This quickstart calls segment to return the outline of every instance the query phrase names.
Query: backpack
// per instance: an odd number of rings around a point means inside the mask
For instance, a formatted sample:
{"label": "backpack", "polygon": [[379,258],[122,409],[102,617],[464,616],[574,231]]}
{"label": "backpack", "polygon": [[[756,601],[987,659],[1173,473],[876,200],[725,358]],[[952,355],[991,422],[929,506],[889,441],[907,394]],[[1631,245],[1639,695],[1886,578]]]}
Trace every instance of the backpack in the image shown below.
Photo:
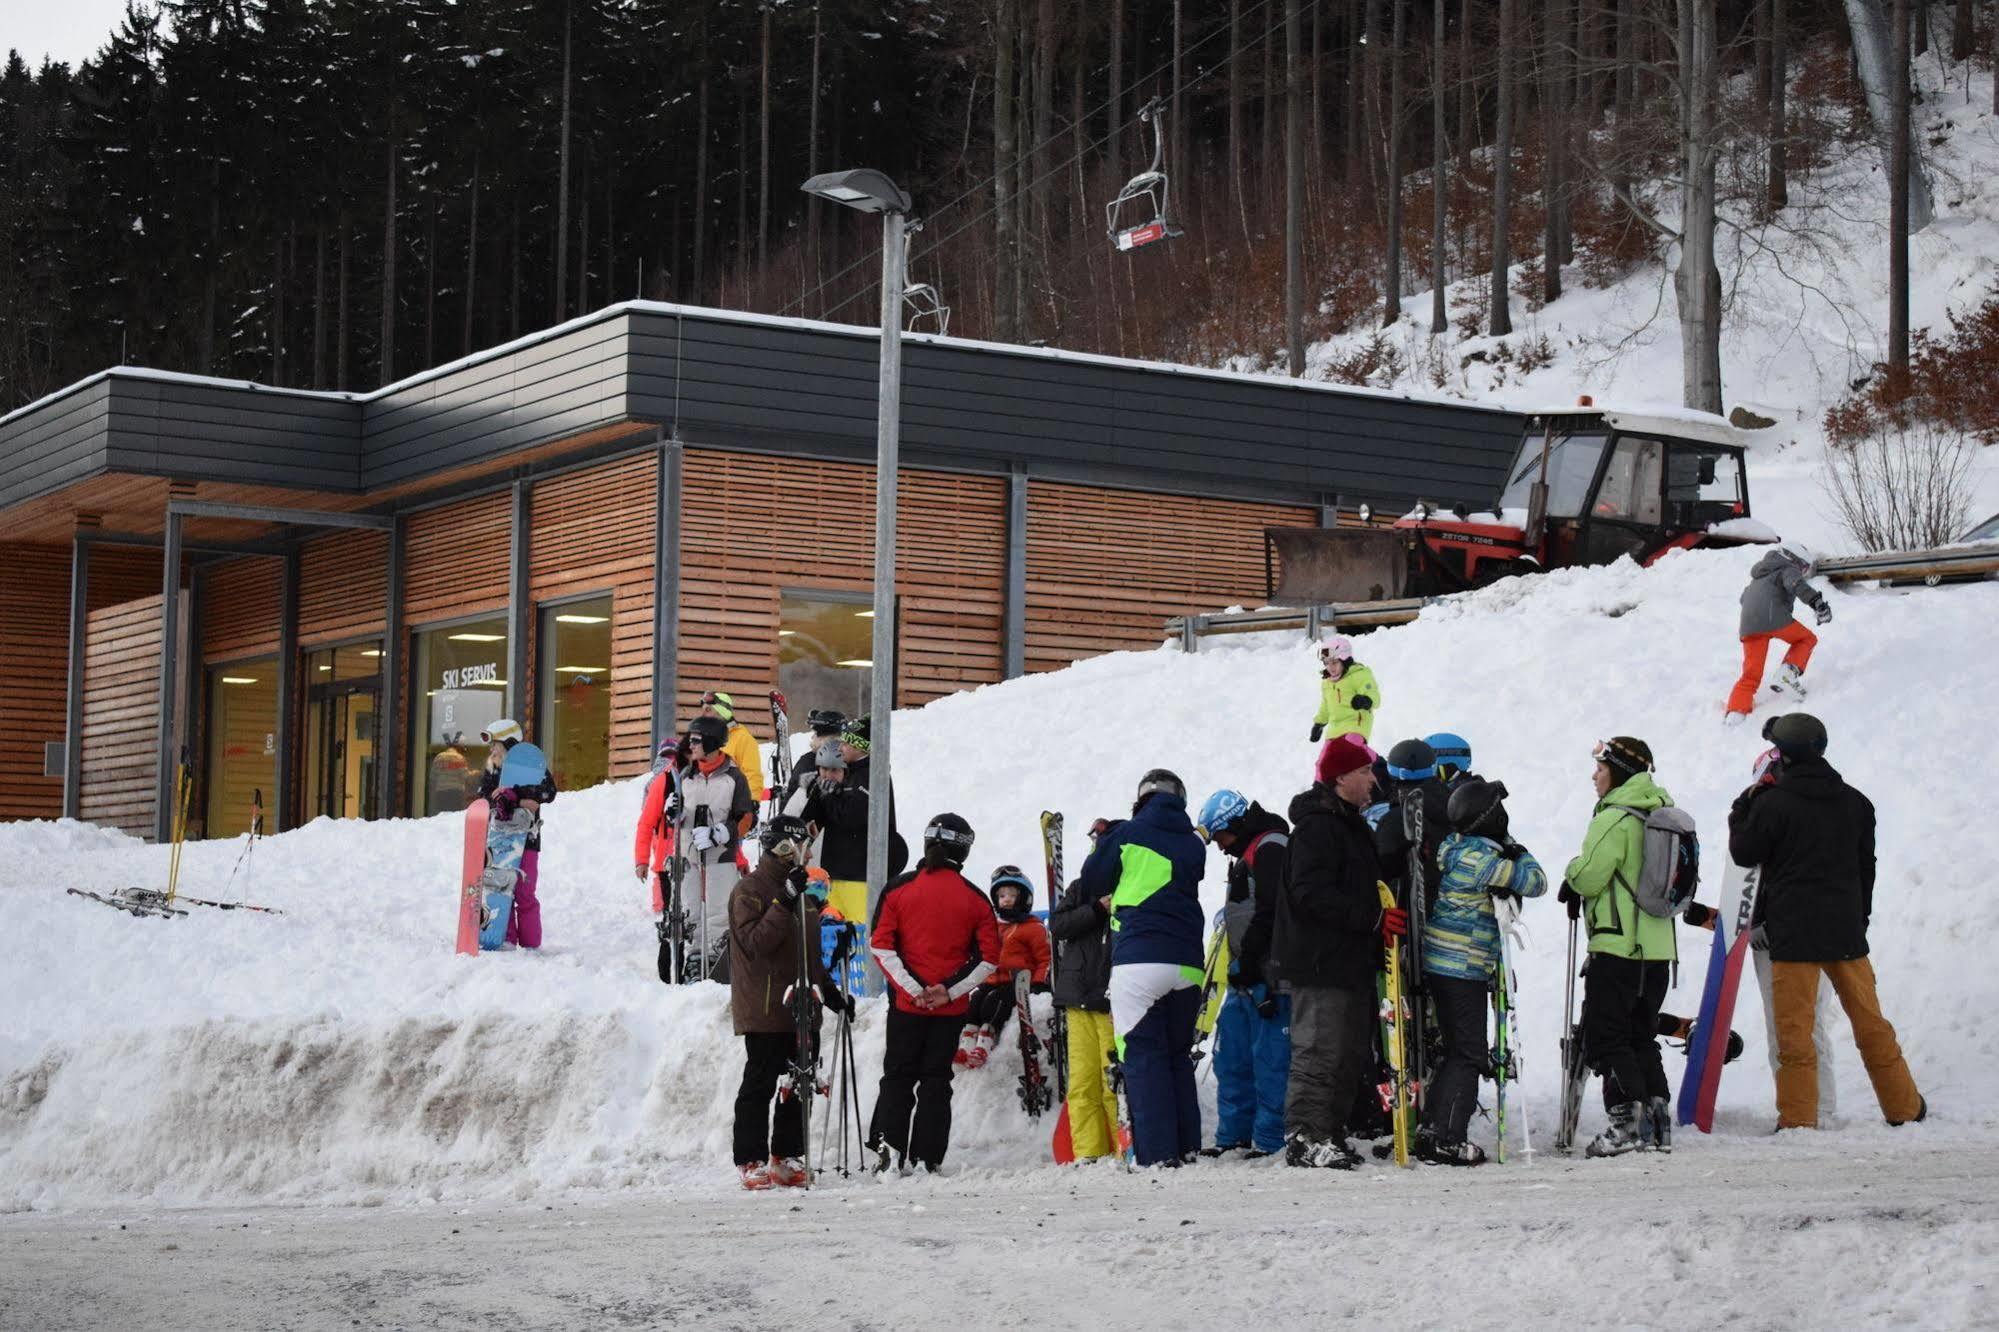
{"label": "backpack", "polygon": [[1257,850],[1267,843],[1281,847],[1288,847],[1288,834],[1272,831],[1258,836],[1245,851],[1242,862],[1246,883],[1250,886],[1241,901],[1231,900],[1221,909],[1222,922],[1232,958],[1239,958],[1242,954],[1243,943],[1255,912],[1254,872],[1252,863]]}
{"label": "backpack", "polygon": [[1641,912],[1664,918],[1678,917],[1693,898],[1699,885],[1699,845],[1693,817],[1677,806],[1663,806],[1646,812],[1619,806],[1621,812],[1642,822],[1641,866],[1635,882],[1628,885]]}

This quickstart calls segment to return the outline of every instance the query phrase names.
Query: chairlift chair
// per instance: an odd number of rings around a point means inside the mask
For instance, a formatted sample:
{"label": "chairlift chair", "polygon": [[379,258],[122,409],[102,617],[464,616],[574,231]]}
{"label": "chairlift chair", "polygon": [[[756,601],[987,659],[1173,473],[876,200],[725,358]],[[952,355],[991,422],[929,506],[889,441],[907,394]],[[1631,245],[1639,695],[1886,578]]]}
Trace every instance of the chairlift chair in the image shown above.
{"label": "chairlift chair", "polygon": [[939,336],[948,336],[948,325],[952,308],[942,303],[940,294],[934,285],[927,283],[905,284],[903,299],[908,321],[904,331],[913,333],[923,331],[920,326],[924,320],[934,321],[934,332]]}
{"label": "chairlift chair", "polygon": [[1118,251],[1129,252],[1166,239],[1177,238],[1185,233],[1169,218],[1169,179],[1163,168],[1163,107],[1156,96],[1139,113],[1140,120],[1151,125],[1153,132],[1153,154],[1149,168],[1131,177],[1117,196],[1106,206],[1107,231]]}

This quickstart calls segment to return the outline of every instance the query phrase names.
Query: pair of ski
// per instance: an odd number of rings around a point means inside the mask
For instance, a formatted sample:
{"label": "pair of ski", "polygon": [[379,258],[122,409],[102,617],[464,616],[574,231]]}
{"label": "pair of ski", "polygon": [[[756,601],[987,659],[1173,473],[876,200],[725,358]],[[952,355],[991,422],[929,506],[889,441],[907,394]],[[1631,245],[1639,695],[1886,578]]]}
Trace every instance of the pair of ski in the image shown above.
{"label": "pair of ski", "polygon": [[[1399,1168],[1413,1165],[1411,1153],[1420,1095],[1427,1083],[1425,1003],[1420,983],[1426,915],[1423,798],[1420,788],[1406,791],[1400,809],[1407,849],[1404,876],[1408,931],[1405,941],[1385,940],[1381,1018],[1382,1042],[1387,1055],[1388,1077],[1381,1090],[1383,1102],[1391,1121],[1394,1159]],[[1377,883],[1379,899],[1385,913],[1399,905],[1387,883]]]}
{"label": "pair of ski", "polygon": [[[1055,1162],[1069,1165],[1076,1160],[1067,1098],[1068,1084],[1072,1072],[1067,1065],[1066,1018],[1063,1008],[1057,1006],[1053,1025],[1056,1084],[1054,1095],[1062,1102],[1050,1145]],[[1115,1152],[1128,1172],[1136,1168],[1131,1114],[1122,1065],[1114,1052],[1102,1074],[1112,1095],[1115,1108]],[[1051,916],[1063,893],[1063,814],[1044,810],[1040,817]],[[1051,989],[1055,972],[1051,961]],[[1059,956],[1059,945],[1053,950]]]}

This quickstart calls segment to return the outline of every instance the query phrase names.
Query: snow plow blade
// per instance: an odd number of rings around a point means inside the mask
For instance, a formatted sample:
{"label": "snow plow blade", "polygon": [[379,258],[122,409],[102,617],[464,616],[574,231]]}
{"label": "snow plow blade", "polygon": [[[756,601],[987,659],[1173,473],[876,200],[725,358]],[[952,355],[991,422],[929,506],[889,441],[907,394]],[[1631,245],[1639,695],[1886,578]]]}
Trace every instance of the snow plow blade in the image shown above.
{"label": "snow plow blade", "polygon": [[1411,572],[1413,546],[1417,539],[1412,533],[1391,529],[1273,527],[1265,529],[1267,576],[1270,600],[1275,604],[1305,604],[1377,601],[1413,595]]}

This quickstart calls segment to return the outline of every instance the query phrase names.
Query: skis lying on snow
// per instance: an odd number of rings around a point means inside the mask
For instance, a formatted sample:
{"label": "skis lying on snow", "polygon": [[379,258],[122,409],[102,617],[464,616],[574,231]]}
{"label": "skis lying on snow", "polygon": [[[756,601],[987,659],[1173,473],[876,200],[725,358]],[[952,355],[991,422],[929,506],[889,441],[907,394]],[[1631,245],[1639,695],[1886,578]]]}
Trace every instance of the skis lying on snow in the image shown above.
{"label": "skis lying on snow", "polygon": [[110,896],[76,888],[68,888],[66,893],[99,902],[132,915],[167,918],[188,916],[189,912],[165,904],[165,894],[155,892],[150,895],[158,901],[135,898],[127,895],[138,890],[123,890]]}
{"label": "skis lying on snow", "polygon": [[240,902],[234,902],[192,897],[185,894],[174,894],[169,901],[168,894],[157,890],[138,888],[127,888],[120,891],[120,896],[146,905],[167,908],[177,907],[181,904],[197,905],[224,910],[243,910],[267,914],[284,914],[279,908]]}
{"label": "skis lying on snow", "polygon": [[1024,1068],[1019,1081],[1018,1096],[1030,1119],[1036,1121],[1054,1103],[1053,1089],[1042,1062],[1043,1043],[1034,1024],[1031,1009],[1031,974],[1025,969],[1014,972],[1013,987],[1018,1033],[1018,1041]]}

